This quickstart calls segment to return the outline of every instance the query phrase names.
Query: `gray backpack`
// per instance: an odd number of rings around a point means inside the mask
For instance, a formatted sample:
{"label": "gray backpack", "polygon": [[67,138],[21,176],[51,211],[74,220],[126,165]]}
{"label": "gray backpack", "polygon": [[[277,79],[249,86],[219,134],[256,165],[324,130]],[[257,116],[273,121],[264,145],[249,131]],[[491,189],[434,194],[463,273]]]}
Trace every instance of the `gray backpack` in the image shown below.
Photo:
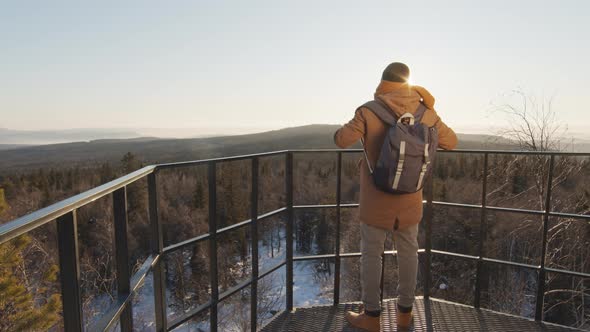
{"label": "gray backpack", "polygon": [[398,118],[383,102],[375,100],[365,103],[362,107],[366,107],[379,117],[382,121],[389,125],[376,165],[372,168],[363,143],[363,148],[368,166],[374,180],[375,185],[381,190],[393,194],[402,194],[413,193],[421,190],[432,171],[432,165],[438,145],[438,136],[436,128],[427,126],[421,123],[422,118],[426,110],[426,106],[421,102],[415,114],[407,113]]}

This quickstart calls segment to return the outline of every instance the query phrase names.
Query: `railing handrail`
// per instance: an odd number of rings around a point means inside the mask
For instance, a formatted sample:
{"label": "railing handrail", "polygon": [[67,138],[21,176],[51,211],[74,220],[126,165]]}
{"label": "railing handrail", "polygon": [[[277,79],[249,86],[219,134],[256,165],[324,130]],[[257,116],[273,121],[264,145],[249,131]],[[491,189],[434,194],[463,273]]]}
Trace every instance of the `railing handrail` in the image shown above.
{"label": "railing handrail", "polygon": [[181,167],[197,166],[198,165],[206,164],[210,162],[222,162],[235,161],[249,159],[255,157],[261,157],[277,155],[284,154],[291,151],[289,150],[278,150],[274,151],[242,155],[204,159],[184,161],[178,162],[155,164],[158,170],[163,169]]}
{"label": "railing handrail", "polygon": [[73,196],[21,217],[13,220],[0,226],[0,244],[4,243],[18,236],[33,230],[43,225],[87,204],[103,197],[155,171],[157,165],[150,165],[99,186]]}
{"label": "railing handrail", "polygon": [[[438,152],[451,153],[460,153],[483,154],[498,154],[521,155],[538,155],[549,156],[553,155],[558,156],[590,156],[590,152],[577,152],[555,151],[534,151],[512,150],[496,150],[474,149],[456,149],[450,150],[438,149]],[[329,152],[341,152],[348,153],[363,152],[363,149],[290,149],[283,152],[302,153]]]}

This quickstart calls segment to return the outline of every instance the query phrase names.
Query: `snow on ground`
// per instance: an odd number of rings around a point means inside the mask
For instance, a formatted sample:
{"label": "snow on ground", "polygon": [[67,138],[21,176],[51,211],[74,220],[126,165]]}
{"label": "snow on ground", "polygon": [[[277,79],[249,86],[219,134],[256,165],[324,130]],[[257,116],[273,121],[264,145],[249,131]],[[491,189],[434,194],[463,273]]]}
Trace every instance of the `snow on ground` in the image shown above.
{"label": "snow on ground", "polygon": [[[332,304],[334,263],[316,260],[294,262],[294,277],[293,296],[294,306],[299,307]],[[154,317],[154,303],[153,280],[151,272],[145,279],[144,284],[140,287],[133,300],[133,310],[134,324],[138,330],[155,330]],[[218,315],[224,331],[240,331],[245,319],[249,322],[249,315],[250,309],[249,300],[244,301],[233,301],[226,304],[220,304]],[[282,229],[271,247],[268,239],[258,242],[260,272],[262,273],[284,261],[286,256],[285,233]],[[280,298],[282,306],[271,313],[280,312],[284,307],[286,268],[282,267],[263,279],[271,284],[266,286],[265,298]],[[209,331],[208,315],[203,321],[186,323],[175,330],[183,332],[194,331]],[[90,306],[95,308],[99,312],[105,312],[111,302],[109,296],[105,294],[96,298]],[[179,313],[168,306],[168,317],[179,316]],[[294,256],[310,254],[297,252],[294,247]],[[269,321],[270,317],[261,317],[262,323]],[[171,300],[169,288],[167,289],[167,299]],[[279,249],[278,241],[280,237],[281,244]],[[93,322],[100,317],[94,317]],[[233,296],[240,296],[239,293]]]}

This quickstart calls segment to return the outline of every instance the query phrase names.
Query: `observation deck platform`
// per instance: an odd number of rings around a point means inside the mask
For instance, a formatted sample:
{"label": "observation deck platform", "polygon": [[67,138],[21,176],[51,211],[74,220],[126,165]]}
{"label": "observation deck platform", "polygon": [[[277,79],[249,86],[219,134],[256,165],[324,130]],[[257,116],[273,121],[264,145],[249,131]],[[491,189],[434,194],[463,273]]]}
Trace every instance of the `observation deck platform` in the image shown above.
{"label": "observation deck platform", "polygon": [[[425,300],[420,296],[416,301],[414,308],[414,326],[409,330],[398,329],[396,325],[396,300],[385,300],[383,304],[383,312],[381,318],[382,331],[400,331],[431,332],[438,331],[442,332],[489,331],[521,331],[550,332],[581,331],[575,329],[549,323],[537,321],[484,309],[477,309],[473,307],[436,299]],[[322,331],[329,332],[335,331],[350,332],[362,332],[362,330],[354,328],[346,322],[345,315],[347,311],[361,312],[361,303],[345,303],[334,306],[321,306],[298,308],[289,313],[284,312],[260,330],[264,332],[280,332]]]}

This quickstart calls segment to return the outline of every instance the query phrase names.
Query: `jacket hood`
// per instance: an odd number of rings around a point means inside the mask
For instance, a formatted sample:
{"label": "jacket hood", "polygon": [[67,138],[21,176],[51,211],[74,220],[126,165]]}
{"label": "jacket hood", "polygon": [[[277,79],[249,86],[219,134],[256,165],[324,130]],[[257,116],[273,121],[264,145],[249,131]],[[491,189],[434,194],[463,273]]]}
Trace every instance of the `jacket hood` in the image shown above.
{"label": "jacket hood", "polygon": [[391,82],[382,80],[376,90],[374,97],[385,103],[388,106],[395,112],[398,117],[408,112],[414,114],[419,105],[420,101],[422,101],[428,109],[434,110],[435,99],[430,92],[423,87],[414,85],[410,85],[406,83]]}

